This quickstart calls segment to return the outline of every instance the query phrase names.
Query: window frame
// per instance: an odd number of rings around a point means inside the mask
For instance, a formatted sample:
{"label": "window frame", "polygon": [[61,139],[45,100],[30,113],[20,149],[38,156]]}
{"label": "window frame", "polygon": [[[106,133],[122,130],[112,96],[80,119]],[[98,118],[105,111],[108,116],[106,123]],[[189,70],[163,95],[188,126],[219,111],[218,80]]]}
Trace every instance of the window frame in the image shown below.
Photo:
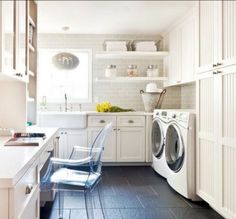
{"label": "window frame", "polygon": [[[80,99],[69,99],[71,97],[68,97],[68,100],[71,103],[79,103],[77,104],[84,103],[92,103],[92,92],[93,85],[92,87],[93,79],[92,71],[93,63],[93,54],[92,49],[83,49],[77,48],[79,49],[73,48],[75,49],[65,48],[39,48],[38,51],[38,56],[40,56],[40,51],[55,51],[56,53],[65,52],[72,52],[70,53],[77,52],[84,52],[88,53],[89,60],[88,61],[88,98],[84,100]],[[60,104],[64,101],[59,102],[56,100],[48,99],[47,97],[47,104]],[[41,93],[39,91],[39,87],[41,86],[37,86],[37,94]],[[37,98],[40,99],[38,95],[37,96]],[[37,83],[39,83],[38,80]],[[38,72],[39,74],[39,71]],[[62,99],[63,101],[63,98]]]}

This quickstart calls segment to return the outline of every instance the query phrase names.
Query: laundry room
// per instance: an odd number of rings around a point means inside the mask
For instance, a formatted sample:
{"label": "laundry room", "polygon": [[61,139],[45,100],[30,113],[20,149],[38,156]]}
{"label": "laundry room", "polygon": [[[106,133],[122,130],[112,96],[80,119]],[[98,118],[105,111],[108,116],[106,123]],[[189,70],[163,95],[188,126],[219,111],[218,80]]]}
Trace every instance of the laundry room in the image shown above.
{"label": "laundry room", "polygon": [[236,0],[190,1],[94,1],[46,0],[10,0],[0,2],[0,145],[0,219],[222,219],[236,219],[236,136],[236,104],[235,97],[236,89]]}

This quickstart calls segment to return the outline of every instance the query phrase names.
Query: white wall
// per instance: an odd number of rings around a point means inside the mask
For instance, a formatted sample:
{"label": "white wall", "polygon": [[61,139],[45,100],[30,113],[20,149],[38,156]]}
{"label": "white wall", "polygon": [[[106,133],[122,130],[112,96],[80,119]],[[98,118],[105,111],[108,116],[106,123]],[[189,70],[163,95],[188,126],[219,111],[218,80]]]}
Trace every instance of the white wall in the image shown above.
{"label": "white wall", "polygon": [[[93,53],[93,103],[84,104],[82,106],[82,110],[95,110],[96,103],[94,102],[97,98],[99,102],[106,100],[110,101],[114,105],[118,105],[127,108],[132,108],[136,110],[144,110],[144,108],[141,97],[139,93],[140,89],[145,89],[146,83],[142,82],[136,83],[101,83],[95,82],[95,78],[99,76],[103,76],[105,69],[108,64],[116,64],[117,66],[119,75],[126,75],[127,66],[131,64],[136,64],[140,71],[140,75],[145,75],[147,66],[151,64],[158,64],[162,76],[163,66],[163,61],[147,60],[143,61],[137,60],[133,60],[111,61],[96,59],[95,56],[96,53],[103,50],[103,46],[104,40],[118,40],[122,39],[127,40],[158,40],[162,39],[161,36],[122,35],[78,35],[70,34],[66,35],[58,34],[40,34],[38,44],[39,48],[71,48],[92,49]],[[163,103],[163,108],[181,108],[181,87],[174,87],[168,89],[166,96]],[[59,105],[49,104],[48,107],[49,110],[59,110]],[[74,110],[78,110],[78,103],[72,106]],[[158,84],[161,88],[161,83]]]}

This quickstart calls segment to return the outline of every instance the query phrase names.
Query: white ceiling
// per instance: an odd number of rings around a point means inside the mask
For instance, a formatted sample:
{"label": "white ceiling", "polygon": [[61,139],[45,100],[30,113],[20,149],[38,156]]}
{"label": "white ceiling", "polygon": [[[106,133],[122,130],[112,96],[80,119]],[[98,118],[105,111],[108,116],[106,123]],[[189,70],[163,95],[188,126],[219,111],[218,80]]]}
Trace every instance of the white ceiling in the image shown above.
{"label": "white ceiling", "polygon": [[164,31],[174,22],[185,13],[194,5],[194,1],[69,1],[63,0],[65,1],[38,1],[38,7],[39,17],[38,21],[39,25],[39,32],[48,33],[58,33],[62,32],[62,26],[70,26],[68,33],[91,34],[158,34]]}

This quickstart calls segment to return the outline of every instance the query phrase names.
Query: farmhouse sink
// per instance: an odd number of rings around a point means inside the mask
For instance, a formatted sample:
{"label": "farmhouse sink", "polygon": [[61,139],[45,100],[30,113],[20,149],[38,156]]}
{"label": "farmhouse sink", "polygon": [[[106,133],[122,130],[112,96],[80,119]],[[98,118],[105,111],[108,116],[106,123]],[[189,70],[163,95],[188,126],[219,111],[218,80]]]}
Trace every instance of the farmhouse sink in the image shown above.
{"label": "farmhouse sink", "polygon": [[87,116],[86,112],[75,111],[73,112],[63,112],[52,111],[48,112],[38,112],[38,125],[42,127],[52,127],[67,128],[71,128],[82,129],[87,127]]}

